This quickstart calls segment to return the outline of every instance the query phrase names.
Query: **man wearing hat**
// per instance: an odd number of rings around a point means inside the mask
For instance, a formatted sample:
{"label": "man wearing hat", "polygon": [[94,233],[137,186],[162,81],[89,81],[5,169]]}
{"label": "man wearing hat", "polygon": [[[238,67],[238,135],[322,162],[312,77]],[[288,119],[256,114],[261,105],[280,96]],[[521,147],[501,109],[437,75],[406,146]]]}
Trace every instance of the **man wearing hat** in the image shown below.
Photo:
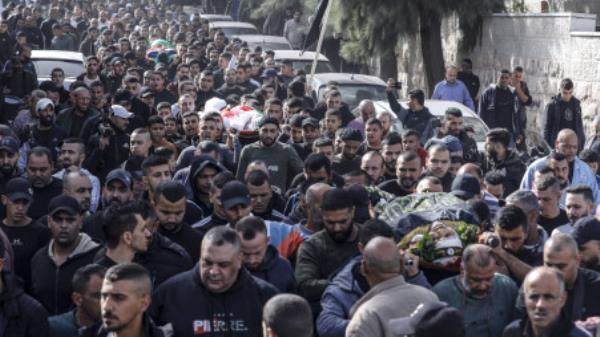
{"label": "man wearing hat", "polygon": [[472,199],[479,200],[481,199],[481,188],[479,180],[475,176],[468,174],[463,174],[455,177],[452,183],[451,192],[453,195],[465,201],[468,201]]}
{"label": "man wearing hat", "polygon": [[579,220],[574,226],[571,236],[575,239],[580,250],[581,262],[584,267],[593,270],[600,272],[600,222],[597,218],[589,216]]}
{"label": "man wearing hat", "polygon": [[17,164],[19,158],[19,154],[20,142],[15,138],[11,136],[7,136],[0,139],[0,186],[5,186],[8,181],[14,177],[21,176],[23,172],[22,171]]}
{"label": "man wearing hat", "polygon": [[[407,316],[423,303],[434,302],[438,300],[437,296],[428,289],[407,283],[401,273],[401,257],[394,241],[388,238],[377,237],[370,240],[363,250],[363,258],[360,269],[371,289],[351,308],[351,319],[346,330],[346,337],[377,337],[392,336],[386,323],[393,319]],[[402,299],[401,303],[397,299]]]}
{"label": "man wearing hat", "polygon": [[390,336],[399,337],[409,336],[420,337],[437,337],[441,336],[448,337],[463,337],[465,336],[463,315],[456,309],[443,302],[428,302],[420,305],[408,316],[391,320],[388,325]]}
{"label": "man wearing hat", "polygon": [[27,179],[20,177],[11,179],[4,187],[1,198],[2,204],[6,210],[6,216],[1,220],[0,227],[9,239],[14,252],[15,260],[13,271],[26,282],[26,288],[29,288],[29,283],[31,276],[30,260],[37,251],[48,243],[50,239],[50,233],[48,228],[33,220],[27,214],[29,208],[33,200],[33,190]]}
{"label": "man wearing hat", "polygon": [[332,167],[333,171],[341,175],[360,169],[361,158],[357,155],[360,146],[363,141],[363,138],[359,130],[348,128],[340,130],[339,134],[341,153],[336,155],[332,163]]}
{"label": "man wearing hat", "polygon": [[[32,148],[39,146],[44,146],[51,150],[54,158],[56,158],[59,146],[66,137],[67,133],[64,129],[55,123],[55,104],[48,98],[41,98],[36,105],[36,110],[38,117],[36,125],[31,128],[28,139],[23,145],[21,152],[26,153]],[[26,159],[24,156],[20,158],[20,166],[24,166]]]}
{"label": "man wearing hat", "polygon": [[48,225],[52,234],[52,238],[48,245],[39,250],[34,256],[31,261],[32,278],[31,285],[31,293],[46,309],[51,314],[59,314],[68,311],[72,305],[71,296],[72,292],[71,281],[74,274],[79,268],[91,263],[100,246],[96,243],[86,234],[80,232],[82,227],[83,219],[81,207],[75,198],[63,195],[59,195],[51,200],[48,206]]}
{"label": "man wearing hat", "polygon": [[243,180],[248,164],[256,160],[261,160],[265,162],[270,174],[272,184],[280,188],[282,192],[286,191],[292,179],[298,174],[302,172],[304,165],[297,153],[289,144],[284,144],[277,141],[280,133],[279,127],[279,123],[276,119],[269,117],[265,117],[259,121],[259,141],[253,143],[245,146],[242,150],[239,161],[237,173],[237,179]]}

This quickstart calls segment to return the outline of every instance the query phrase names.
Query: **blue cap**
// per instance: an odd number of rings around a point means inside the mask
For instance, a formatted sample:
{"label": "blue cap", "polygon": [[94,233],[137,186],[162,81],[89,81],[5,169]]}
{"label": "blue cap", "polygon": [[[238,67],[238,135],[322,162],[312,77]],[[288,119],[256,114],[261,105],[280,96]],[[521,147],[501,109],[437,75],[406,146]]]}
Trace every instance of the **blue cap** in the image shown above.
{"label": "blue cap", "polygon": [[18,152],[20,145],[19,141],[15,138],[11,136],[4,136],[0,141],[0,150],[5,150],[12,154],[14,154]]}

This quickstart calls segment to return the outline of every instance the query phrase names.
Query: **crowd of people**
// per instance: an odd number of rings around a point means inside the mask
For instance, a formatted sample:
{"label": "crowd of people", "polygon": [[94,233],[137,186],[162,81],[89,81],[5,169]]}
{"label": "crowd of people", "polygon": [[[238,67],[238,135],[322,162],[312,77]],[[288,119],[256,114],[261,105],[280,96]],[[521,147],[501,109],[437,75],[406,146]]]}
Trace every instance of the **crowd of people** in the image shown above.
{"label": "crowd of people", "polygon": [[[467,58],[460,67],[447,66],[444,80],[437,84],[431,98],[459,102],[474,110],[489,127],[482,143],[459,108],[449,107],[440,119],[426,108],[424,90],[409,88],[406,108],[399,104],[395,81],[388,81],[389,111],[381,110],[368,98],[351,110],[338,83],[329,83],[322,97],[312,97],[306,74],[288,62],[276,63],[272,50],[251,49],[241,41],[208,29],[208,22],[174,4],[147,0],[109,1],[38,0],[32,5],[7,2],[0,21],[0,124],[0,336],[92,336],[381,337],[385,336],[450,337],[583,337],[600,331],[600,219],[595,210],[600,201],[598,168],[600,155],[600,116],[593,121],[593,135],[586,140],[579,101],[573,96],[574,82],[564,78],[557,94],[543,110],[543,136],[551,148],[529,147],[526,109],[533,102],[521,67],[499,71],[496,82],[483,89]],[[30,54],[37,49],[81,51],[85,56],[85,71],[71,83],[65,83],[65,69],[56,66],[47,74],[37,74]],[[300,46],[305,26],[298,11],[278,29]],[[244,113],[253,115],[242,127],[232,121]]]}

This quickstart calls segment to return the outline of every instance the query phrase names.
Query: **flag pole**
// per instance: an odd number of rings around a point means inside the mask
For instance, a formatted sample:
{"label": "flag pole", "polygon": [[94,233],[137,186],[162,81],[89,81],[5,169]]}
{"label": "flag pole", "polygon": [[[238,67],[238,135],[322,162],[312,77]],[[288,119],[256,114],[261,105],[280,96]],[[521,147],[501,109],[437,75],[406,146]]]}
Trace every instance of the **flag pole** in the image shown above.
{"label": "flag pole", "polygon": [[331,4],[334,1],[329,1],[325,10],[322,21],[320,33],[315,52],[315,56],[311,67],[311,71],[308,83],[310,84],[314,78],[322,44],[324,37],[328,20]]}

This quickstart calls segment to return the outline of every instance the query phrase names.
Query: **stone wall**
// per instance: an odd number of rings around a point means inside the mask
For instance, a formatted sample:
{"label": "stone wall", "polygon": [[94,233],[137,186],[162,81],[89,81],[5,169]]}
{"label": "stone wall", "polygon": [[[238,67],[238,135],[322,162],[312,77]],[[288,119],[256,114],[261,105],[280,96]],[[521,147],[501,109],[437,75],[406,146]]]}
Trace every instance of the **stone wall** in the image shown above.
{"label": "stone wall", "polygon": [[525,77],[535,101],[530,109],[530,127],[539,126],[538,118],[545,105],[558,91],[560,81],[569,76],[575,83],[575,95],[582,101],[585,117],[589,119],[598,111],[597,104],[600,99],[600,33],[595,33],[596,16],[591,14],[559,13],[550,14],[497,14],[487,18],[484,22],[482,42],[469,55],[473,60],[475,73],[479,75],[482,83],[488,84],[497,81],[498,71],[503,68],[511,68],[521,64],[525,69]]}
{"label": "stone wall", "polygon": [[[458,50],[460,38],[456,18],[452,17],[444,21],[442,32],[445,59],[447,64],[456,64],[464,57],[470,57],[474,64],[474,71],[480,78],[483,90],[490,84],[496,82],[498,71],[504,68],[510,69],[518,65],[524,66],[525,77],[534,100],[529,110],[529,127],[533,128],[539,126],[539,117],[549,99],[558,93],[560,81],[567,76],[575,82],[575,96],[581,100],[585,119],[590,120],[600,112],[600,33],[595,33],[596,21],[596,14],[564,13],[528,13],[526,14],[496,14],[485,18],[480,43],[472,51],[465,53]],[[426,88],[424,80],[420,46],[418,38],[402,40],[399,50],[399,79],[405,83],[404,88],[409,90],[416,87]]]}

